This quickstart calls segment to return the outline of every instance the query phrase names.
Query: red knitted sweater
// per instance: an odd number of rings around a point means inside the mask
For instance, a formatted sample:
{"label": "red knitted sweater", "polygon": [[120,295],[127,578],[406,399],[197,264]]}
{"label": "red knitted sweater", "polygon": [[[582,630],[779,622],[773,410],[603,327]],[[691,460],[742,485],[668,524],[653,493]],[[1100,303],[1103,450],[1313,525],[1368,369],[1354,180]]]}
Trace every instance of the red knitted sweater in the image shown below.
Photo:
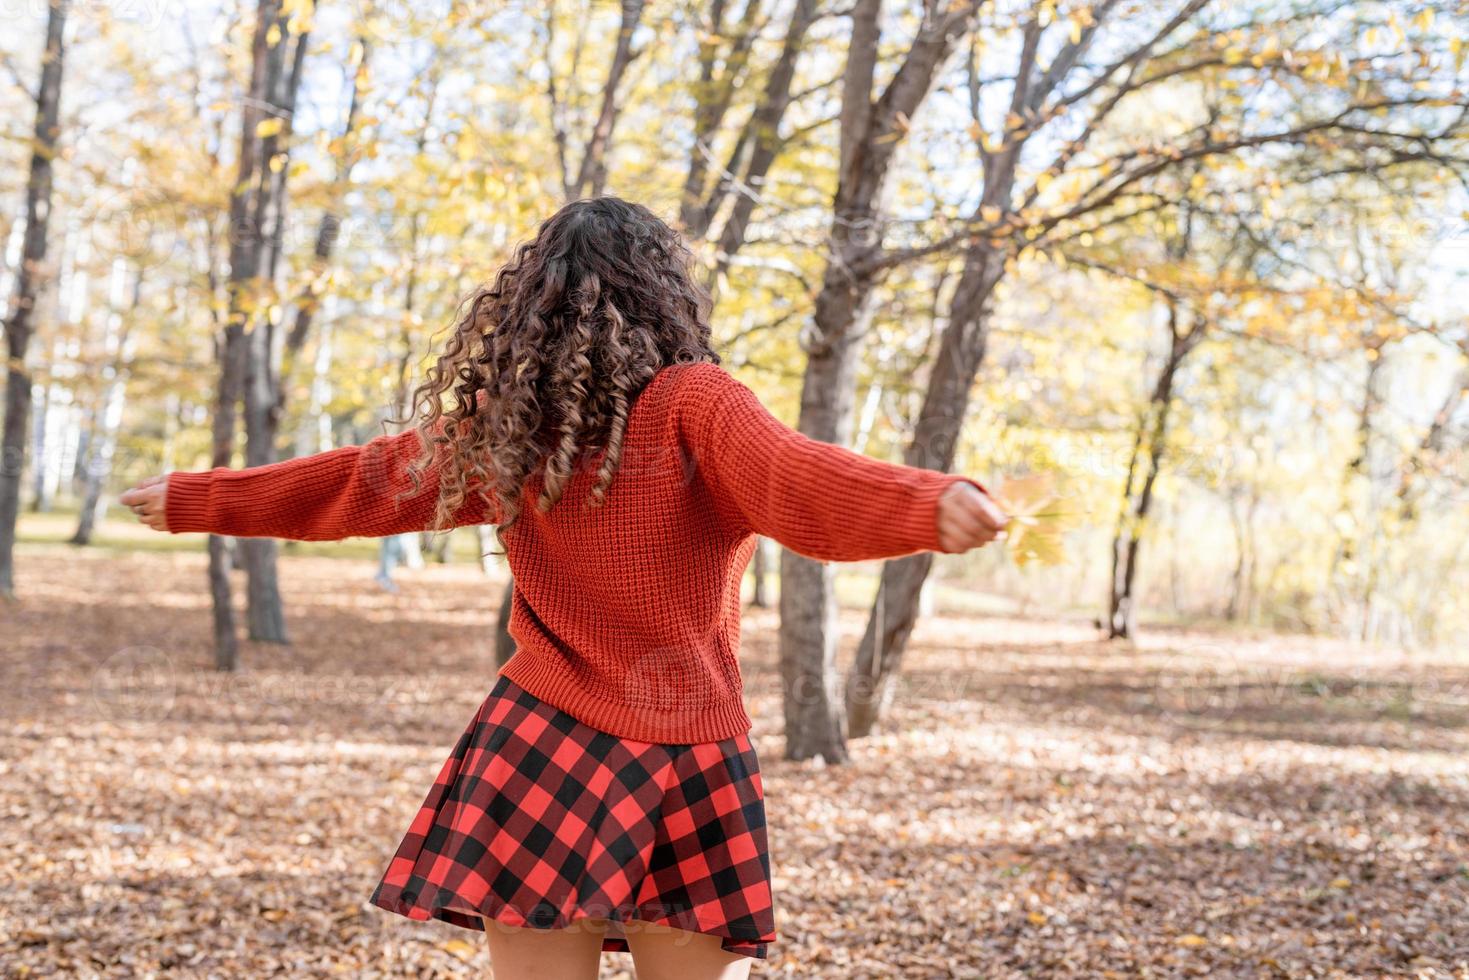
{"label": "red knitted sweater", "polygon": [[[759,533],[813,559],[851,561],[942,550],[936,526],[937,499],[948,486],[967,477],[883,462],[804,436],[772,417],[749,388],[715,364],[666,366],[647,384],[630,409],[620,467],[601,509],[583,505],[596,476],[595,462],[575,473],[559,503],[544,514],[534,505],[543,482],[537,474],[527,482],[520,521],[505,532],[505,548],[515,584],[509,630],[518,647],[501,672],[548,703],[605,732],[645,742],[688,743],[724,739],[749,730],[738,657],[742,577]],[[261,467],[171,473],[165,500],[168,530],[307,540],[384,535],[428,528],[438,486],[429,473],[420,494],[394,501],[409,484],[404,466],[420,452],[417,434],[410,431]],[[473,492],[453,520],[456,526],[496,520]]]}

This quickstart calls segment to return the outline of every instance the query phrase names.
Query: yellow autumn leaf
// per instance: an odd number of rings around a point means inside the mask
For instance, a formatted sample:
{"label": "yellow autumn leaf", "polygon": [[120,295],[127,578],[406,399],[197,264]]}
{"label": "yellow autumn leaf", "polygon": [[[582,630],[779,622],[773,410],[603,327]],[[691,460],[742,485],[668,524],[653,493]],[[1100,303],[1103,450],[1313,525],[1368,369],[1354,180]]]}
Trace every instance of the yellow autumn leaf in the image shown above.
{"label": "yellow autumn leaf", "polygon": [[257,124],[256,131],[257,137],[266,138],[277,135],[282,131],[284,124],[283,119],[276,117],[263,120]]}
{"label": "yellow autumn leaf", "polygon": [[981,216],[984,221],[991,224],[996,224],[1001,220],[1002,214],[1001,210],[997,206],[987,205],[981,208]]}
{"label": "yellow autumn leaf", "polygon": [[1044,925],[1048,921],[1046,916],[1042,913],[1033,911],[1029,913],[1027,917],[1031,924],[1038,926]]}
{"label": "yellow autumn leaf", "polygon": [[1193,934],[1186,934],[1179,937],[1176,941],[1178,945],[1188,947],[1200,947],[1208,944],[1208,940],[1201,936]]}
{"label": "yellow autumn leaf", "polygon": [[473,957],[477,952],[477,947],[473,944],[458,938],[445,941],[438,946],[442,950],[458,957]]}
{"label": "yellow autumn leaf", "polygon": [[1005,539],[1009,553],[1018,566],[1034,562],[1045,565],[1063,564],[1065,560],[1064,535],[1072,524],[1074,515],[1064,508],[1052,473],[1037,473],[1029,476],[1009,479],[993,494],[995,500],[1010,517]]}

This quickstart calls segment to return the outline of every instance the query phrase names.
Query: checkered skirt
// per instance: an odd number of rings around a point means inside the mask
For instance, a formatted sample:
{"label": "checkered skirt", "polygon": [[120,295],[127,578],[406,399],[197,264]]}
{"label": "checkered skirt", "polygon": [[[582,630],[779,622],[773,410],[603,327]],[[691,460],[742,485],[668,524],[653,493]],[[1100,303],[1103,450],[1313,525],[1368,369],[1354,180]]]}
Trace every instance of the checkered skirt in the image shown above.
{"label": "checkered skirt", "polygon": [[589,916],[609,919],[602,951],[628,951],[622,921],[639,919],[721,937],[724,950],[763,959],[775,934],[762,783],[757,756],[747,735],[696,744],[661,744],[626,739],[592,728],[501,675],[445,763],[371,898],[372,905],[419,920],[434,918],[470,929],[484,930],[483,916],[512,925],[552,929]]}

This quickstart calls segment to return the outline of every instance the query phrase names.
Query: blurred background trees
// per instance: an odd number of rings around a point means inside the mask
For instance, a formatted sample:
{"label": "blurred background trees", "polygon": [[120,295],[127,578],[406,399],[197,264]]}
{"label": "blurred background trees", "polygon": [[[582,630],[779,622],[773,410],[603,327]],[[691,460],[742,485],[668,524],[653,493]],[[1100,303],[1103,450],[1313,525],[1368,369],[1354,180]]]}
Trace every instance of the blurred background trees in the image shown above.
{"label": "blurred background trees", "polygon": [[[1175,618],[1324,632],[1401,645],[1456,643],[1469,625],[1468,331],[1454,285],[1465,269],[1469,115],[1462,39],[1469,17],[1455,2],[1016,0],[640,0],[542,3],[261,0],[171,8],[39,7],[4,38],[3,317],[9,361],[0,502],[0,586],[25,596],[9,556],[17,512],[21,535],[107,542],[106,501],[134,479],[173,468],[257,464],[367,439],[395,416],[461,298],[563,201],[604,191],[644,202],[685,229],[717,300],[713,326],[728,365],[801,431],[885,458],[969,473],[1003,491],[1007,478],[1053,473],[1076,519],[1061,566],[1017,566],[998,550],[838,569],[785,553],[778,564],[788,754],[834,760],[879,721],[913,624],[942,578],[948,601],[1093,618],[1115,638]],[[244,569],[249,637],[285,643],[291,603],[275,584],[276,543],[210,541],[217,663],[238,662],[230,569]],[[841,679],[840,604],[868,609],[868,624]]]}

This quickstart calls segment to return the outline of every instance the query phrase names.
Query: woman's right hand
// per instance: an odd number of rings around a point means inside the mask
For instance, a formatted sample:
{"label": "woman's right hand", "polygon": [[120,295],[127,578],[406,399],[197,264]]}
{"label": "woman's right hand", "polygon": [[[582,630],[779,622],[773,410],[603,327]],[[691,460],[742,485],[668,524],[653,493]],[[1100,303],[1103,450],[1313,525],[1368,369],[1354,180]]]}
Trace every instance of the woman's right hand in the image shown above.
{"label": "woman's right hand", "polygon": [[945,552],[955,553],[981,547],[993,541],[1005,531],[1009,518],[994,500],[971,483],[956,480],[939,498],[937,522],[940,542]]}

